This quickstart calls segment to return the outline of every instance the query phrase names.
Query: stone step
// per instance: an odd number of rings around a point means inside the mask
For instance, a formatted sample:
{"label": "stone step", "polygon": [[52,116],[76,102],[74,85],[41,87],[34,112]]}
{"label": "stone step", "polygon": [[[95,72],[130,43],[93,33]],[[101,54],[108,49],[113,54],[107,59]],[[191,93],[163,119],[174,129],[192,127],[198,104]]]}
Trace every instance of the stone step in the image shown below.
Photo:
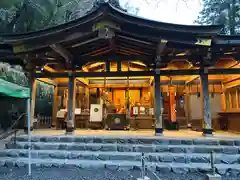
{"label": "stone step", "polygon": [[[167,145],[213,145],[234,146],[240,146],[240,139],[238,138],[234,139],[230,139],[208,138],[198,138],[192,139],[188,138],[181,138],[177,139],[173,137],[125,137],[103,136],[32,136],[32,142],[67,142],[88,143],[92,143],[113,144],[146,144]],[[24,135],[19,137],[15,140],[19,141],[24,142],[28,141],[28,136]]]}
{"label": "stone step", "polygon": [[[129,153],[121,152],[103,152],[99,151],[95,152],[87,151],[75,151],[53,150],[31,150],[31,158],[48,159],[65,159],[74,160],[72,159],[85,160],[107,161],[109,160],[116,161],[136,161],[140,162],[142,153],[136,152],[127,152]],[[146,162],[150,162],[185,163],[210,163],[210,154],[202,154],[190,153],[186,154],[182,153],[145,153],[145,158]],[[240,154],[235,155],[214,154],[214,164],[240,164]],[[28,157],[28,150],[20,149],[22,150],[14,149],[7,149],[7,150],[0,152],[0,157],[10,157],[15,158],[24,157]]]}
{"label": "stone step", "polygon": [[[70,150],[87,151],[94,151],[115,152],[115,151],[122,152],[143,152],[147,153],[154,152],[159,152],[182,153],[211,153],[212,151],[216,153],[231,154],[240,154],[240,147],[238,146],[223,146],[207,145],[209,146],[203,145],[157,145],[135,144],[114,144],[92,143],[79,143],[73,142],[75,143],[67,142],[69,143],[44,142],[46,143],[40,142],[34,142],[30,144],[32,144],[32,148],[38,150]],[[26,142],[17,142],[16,144],[12,143],[10,143],[6,144],[6,148],[9,149],[28,149],[28,143]]]}
{"label": "stone step", "polygon": [[[34,168],[35,167],[76,167],[88,169],[92,169],[96,168],[97,169],[103,168],[114,170],[124,170],[141,169],[141,163],[136,161],[112,161],[110,160],[106,161],[84,160],[77,160],[55,159],[36,159],[34,158],[30,160]],[[152,163],[146,162],[146,166],[148,170],[154,171],[158,171],[164,173],[174,172],[175,173],[182,173],[180,174],[191,172],[210,172],[211,170],[210,165],[206,163],[191,163],[187,164],[183,163]],[[0,158],[0,166],[15,167],[15,166],[19,167],[23,167],[27,166],[28,162],[28,158],[6,158]],[[239,164],[217,164],[216,167],[217,172],[221,174],[228,174],[240,175],[240,168]]]}

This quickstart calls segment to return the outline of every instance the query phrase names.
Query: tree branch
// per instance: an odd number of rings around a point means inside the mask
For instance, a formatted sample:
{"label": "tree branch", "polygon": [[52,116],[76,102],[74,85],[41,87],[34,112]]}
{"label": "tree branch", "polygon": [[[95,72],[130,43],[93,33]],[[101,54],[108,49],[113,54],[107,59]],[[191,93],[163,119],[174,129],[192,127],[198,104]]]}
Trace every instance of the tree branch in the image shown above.
{"label": "tree branch", "polygon": [[[150,5],[150,4],[154,3],[156,7],[159,7],[159,4],[164,1],[166,0],[152,0],[152,2],[149,1],[151,0],[143,0],[146,4]],[[176,12],[178,8],[180,2],[184,2],[184,4],[185,4],[187,8],[189,8],[188,4],[189,0],[177,0],[176,7]],[[200,5],[201,3],[202,5],[201,0],[198,0]],[[128,2],[129,4],[129,1]]]}

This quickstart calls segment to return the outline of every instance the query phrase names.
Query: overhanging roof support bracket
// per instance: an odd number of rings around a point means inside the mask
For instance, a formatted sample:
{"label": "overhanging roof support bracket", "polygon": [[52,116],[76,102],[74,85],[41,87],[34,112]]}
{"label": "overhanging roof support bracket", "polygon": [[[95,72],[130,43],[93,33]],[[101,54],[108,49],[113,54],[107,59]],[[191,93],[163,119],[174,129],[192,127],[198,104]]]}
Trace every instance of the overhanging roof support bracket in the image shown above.
{"label": "overhanging roof support bracket", "polygon": [[162,60],[163,52],[166,47],[168,41],[163,39],[161,39],[161,40],[157,47],[155,60],[156,66],[156,68],[159,68],[165,65],[166,62],[163,62]]}
{"label": "overhanging roof support bracket", "polygon": [[53,44],[49,46],[53,49],[53,50],[64,58],[67,65],[70,65],[72,62],[73,57],[71,53],[61,45],[59,44]]}

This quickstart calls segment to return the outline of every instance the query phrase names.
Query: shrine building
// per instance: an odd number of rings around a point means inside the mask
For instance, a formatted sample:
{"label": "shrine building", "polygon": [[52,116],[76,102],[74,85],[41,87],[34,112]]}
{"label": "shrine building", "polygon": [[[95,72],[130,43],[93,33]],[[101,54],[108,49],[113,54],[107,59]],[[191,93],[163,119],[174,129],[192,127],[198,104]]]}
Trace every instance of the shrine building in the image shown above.
{"label": "shrine building", "polygon": [[136,130],[149,129],[154,131],[156,136],[164,134],[164,130],[192,129],[194,131],[202,131],[204,135],[212,135],[214,131],[220,131],[240,132],[240,81],[240,36],[234,36],[220,35],[221,25],[198,26],[194,25],[180,25],[154,21],[131,15],[113,6],[108,1],[97,5],[84,16],[67,23],[43,30],[21,34],[1,35],[5,43],[13,45],[14,57],[8,55],[5,60],[10,64],[21,64],[29,77],[29,86],[31,90],[31,122],[34,129],[39,127],[34,120],[39,118],[35,112],[36,80],[41,81],[54,86],[51,126],[57,129],[66,129],[66,133],[71,133],[76,129]]}

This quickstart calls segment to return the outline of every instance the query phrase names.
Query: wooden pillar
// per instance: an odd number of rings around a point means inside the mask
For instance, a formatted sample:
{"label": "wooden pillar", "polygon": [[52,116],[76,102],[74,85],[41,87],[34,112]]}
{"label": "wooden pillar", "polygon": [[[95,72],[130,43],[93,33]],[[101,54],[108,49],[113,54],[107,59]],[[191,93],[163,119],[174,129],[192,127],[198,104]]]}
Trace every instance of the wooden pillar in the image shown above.
{"label": "wooden pillar", "polygon": [[225,90],[223,85],[222,83],[222,87],[221,98],[221,109],[224,113],[226,110],[226,97]]}
{"label": "wooden pillar", "polygon": [[82,93],[83,93],[83,92],[80,86],[78,85],[76,85],[76,97],[75,95],[76,99],[75,97],[76,101],[75,108],[81,108],[80,98]]}
{"label": "wooden pillar", "polygon": [[186,113],[187,119],[187,127],[190,128],[191,126],[191,121],[192,119],[191,114],[190,99],[190,90],[188,86],[185,90],[184,101],[184,108]]}
{"label": "wooden pillar", "polygon": [[153,95],[153,87],[151,83],[149,89],[149,90],[148,94],[149,92],[149,103],[150,107],[154,107],[153,102],[153,97],[152,99]]}
{"label": "wooden pillar", "polygon": [[107,61],[105,64],[105,70],[106,72],[110,72],[110,68],[111,66],[110,61]]}
{"label": "wooden pillar", "polygon": [[229,108],[230,110],[234,107],[232,105],[232,100],[231,91],[228,92],[229,104]]}
{"label": "wooden pillar", "polygon": [[120,72],[122,71],[122,66],[121,61],[118,61],[117,64],[117,71]]}
{"label": "wooden pillar", "polygon": [[52,117],[52,126],[55,127],[56,127],[57,119],[58,104],[58,87],[56,86],[54,86],[53,97],[53,102]]}
{"label": "wooden pillar", "polygon": [[238,95],[238,90],[237,88],[235,92],[236,94],[235,93],[236,98],[235,96],[236,100],[236,108],[239,108],[239,104]]}
{"label": "wooden pillar", "polygon": [[163,122],[162,115],[163,111],[162,102],[161,92],[160,83],[160,70],[156,70],[156,73],[154,77],[154,86],[155,102],[155,116],[156,120],[155,125],[155,135],[158,136],[162,135],[163,133]]}
{"label": "wooden pillar", "polygon": [[[76,103],[76,99],[77,87],[77,83],[76,78],[73,78],[73,84],[74,82],[73,87],[73,120],[75,120],[75,115]],[[73,122],[74,124],[76,123],[74,122]]]}
{"label": "wooden pillar", "polygon": [[66,89],[64,93],[65,93],[65,100],[64,98],[65,104],[65,108],[67,111],[68,103],[68,89]]}
{"label": "wooden pillar", "polygon": [[30,99],[31,97],[30,105],[31,107],[30,108],[31,124],[31,130],[32,128],[35,117],[35,113],[36,101],[36,84],[37,82],[35,78],[31,78],[30,81],[30,93],[31,91]]}
{"label": "wooden pillar", "polygon": [[89,96],[90,92],[89,94],[89,88],[87,87],[85,87],[85,97],[84,97],[86,101],[85,100],[86,106],[86,107],[84,108],[89,109],[90,105],[90,94]]}
{"label": "wooden pillar", "polygon": [[206,136],[211,136],[212,134],[212,126],[211,109],[210,100],[209,96],[208,83],[208,69],[206,68],[201,68],[200,72],[201,86],[201,93],[200,93],[202,100],[203,118],[203,135]]}
{"label": "wooden pillar", "polygon": [[170,121],[172,122],[176,122],[176,108],[175,93],[175,88],[174,86],[170,86],[168,87],[169,95],[169,113]]}
{"label": "wooden pillar", "polygon": [[75,129],[74,125],[75,113],[75,98],[76,90],[75,92],[76,86],[75,77],[73,75],[69,75],[68,90],[68,96],[67,111],[68,115],[67,113],[67,124],[66,133],[69,134],[73,133],[74,129]]}

